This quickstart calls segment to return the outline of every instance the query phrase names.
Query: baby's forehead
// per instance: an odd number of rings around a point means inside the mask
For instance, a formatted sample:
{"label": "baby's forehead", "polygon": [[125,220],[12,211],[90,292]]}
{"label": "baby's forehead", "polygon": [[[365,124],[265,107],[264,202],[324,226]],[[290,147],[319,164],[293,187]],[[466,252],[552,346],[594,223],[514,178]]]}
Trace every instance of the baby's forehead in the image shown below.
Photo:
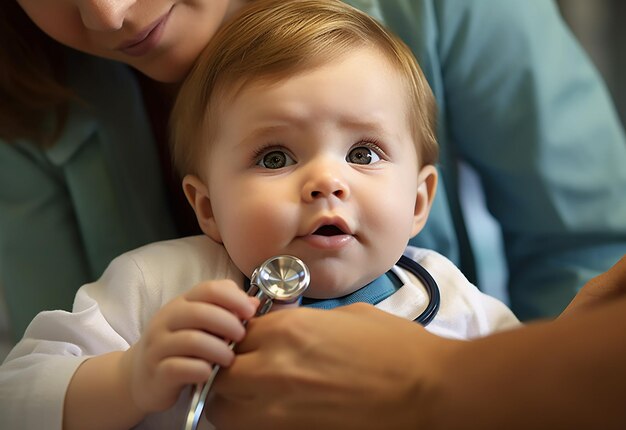
{"label": "baby's forehead", "polygon": [[381,111],[400,108],[405,112],[411,101],[411,96],[405,85],[406,80],[398,69],[377,51],[369,49],[361,49],[341,57],[323,58],[278,71],[255,75],[247,74],[238,78],[228,77],[218,83],[209,103],[211,114],[221,114],[234,108],[245,111],[247,106],[258,108],[259,100],[264,101],[263,110],[276,114],[282,108],[281,115],[294,119],[311,104],[332,104],[338,106],[347,106],[344,111],[337,112],[345,115],[350,113],[349,109],[355,111],[351,119],[345,119],[358,124],[365,122],[375,123]]}
{"label": "baby's forehead", "polygon": [[[243,93],[247,93],[252,89],[258,93],[262,93],[311,73],[338,62],[347,57],[363,52],[380,60],[387,65],[390,73],[395,74],[398,80],[404,85],[408,87],[405,70],[393,60],[392,55],[377,46],[360,44],[352,46],[346,46],[342,49],[329,52],[321,52],[309,57],[301,59],[278,69],[273,68],[269,66],[255,70],[239,69],[239,73],[232,73],[227,69],[221,71],[216,79],[209,104],[220,104],[222,108],[233,103]],[[406,94],[408,99],[408,90]],[[385,78],[381,76],[381,80]]]}

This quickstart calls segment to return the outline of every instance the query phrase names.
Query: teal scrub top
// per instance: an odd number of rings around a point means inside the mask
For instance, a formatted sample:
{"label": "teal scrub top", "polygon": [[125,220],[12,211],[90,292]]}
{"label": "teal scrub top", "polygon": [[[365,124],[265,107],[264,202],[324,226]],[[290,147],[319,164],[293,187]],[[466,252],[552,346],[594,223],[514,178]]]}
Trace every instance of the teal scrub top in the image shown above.
{"label": "teal scrub top", "polygon": [[13,337],[18,340],[29,322],[39,311],[47,309],[70,309],[77,289],[83,284],[97,279],[114,257],[126,251],[153,241],[176,237],[176,231],[168,205],[153,136],[133,72],[124,65],[76,53],[68,58],[71,85],[78,97],[89,104],[76,102],[71,105],[67,123],[58,141],[46,150],[29,141],[20,141],[10,144],[0,141],[0,283],[5,295]]}
{"label": "teal scrub top", "polygon": [[473,262],[458,199],[458,160],[464,160],[478,172],[485,193],[487,208],[501,227],[509,275],[508,290],[511,307],[520,319],[554,316],[562,310],[586,281],[611,267],[626,251],[626,145],[623,130],[606,89],[597,72],[563,21],[554,3],[546,0],[412,0],[353,0],[348,2],[376,17],[399,35],[413,50],[435,94],[439,108],[438,139],[441,148],[440,167],[443,179],[426,227],[411,243],[440,251],[456,263],[473,279]]}
{"label": "teal scrub top", "polygon": [[[623,131],[605,88],[598,75],[562,21],[554,4],[546,0],[353,0],[348,2],[373,16],[395,31],[413,50],[435,94],[439,106],[438,139],[442,150],[439,168],[443,178],[426,228],[410,243],[439,251],[458,265],[472,279],[474,271],[472,253],[459,204],[457,167],[459,159],[471,164],[481,178],[489,211],[501,226],[509,275],[508,290],[513,311],[522,319],[555,315],[565,306],[584,282],[613,265],[626,251],[626,146]],[[14,336],[18,339],[32,317],[42,309],[70,308],[77,287],[98,277],[113,257],[142,244],[178,235],[168,205],[154,141],[134,74],[123,65],[74,53],[70,60],[70,84],[89,105],[73,104],[65,130],[55,146],[45,150],[26,140],[11,144],[0,142],[0,286],[4,289]]]}

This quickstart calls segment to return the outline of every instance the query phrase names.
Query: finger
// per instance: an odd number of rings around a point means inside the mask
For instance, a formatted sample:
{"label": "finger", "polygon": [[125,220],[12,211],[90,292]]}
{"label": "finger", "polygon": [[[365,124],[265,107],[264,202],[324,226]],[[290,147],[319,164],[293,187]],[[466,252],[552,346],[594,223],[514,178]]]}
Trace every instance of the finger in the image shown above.
{"label": "finger", "polygon": [[156,378],[168,387],[175,388],[182,388],[184,385],[204,382],[208,379],[212,371],[212,365],[204,360],[188,357],[170,357],[160,363],[156,370]]}
{"label": "finger", "polygon": [[259,302],[251,301],[245,292],[239,288],[235,282],[231,280],[221,280],[217,281],[209,281],[199,284],[187,292],[184,296],[188,301],[196,301],[210,303],[223,307],[243,319],[248,319],[253,317]]}
{"label": "finger", "polygon": [[615,294],[626,294],[626,255],[624,255],[617,263],[606,272],[598,277],[600,279],[606,284],[606,288],[610,288]]}
{"label": "finger", "polygon": [[596,304],[611,300],[621,296],[626,295],[626,256],[624,256],[612,267],[607,271],[589,280],[564,311],[562,312],[561,317],[576,313],[576,311],[595,306]]}
{"label": "finger", "polygon": [[358,303],[347,306],[340,307],[330,310],[324,310],[300,307],[283,309],[279,312],[270,313],[258,318],[253,318],[248,322],[246,336],[242,343],[238,343],[237,350],[239,354],[256,350],[269,342],[281,342],[297,344],[302,340],[302,334],[312,331],[333,330],[346,324],[348,320],[362,319],[364,324],[375,324],[378,320],[382,325],[384,319],[390,315],[368,304]]}
{"label": "finger", "polygon": [[[290,309],[267,314],[261,317],[250,319],[247,324],[245,337],[237,346],[237,353],[241,354],[256,350],[263,344],[287,341],[287,338],[291,336],[290,332],[300,330],[299,325],[302,321],[302,317],[297,316],[302,314],[327,312],[315,309],[301,308]],[[303,317],[306,318],[309,316],[305,315]]]}
{"label": "finger", "polygon": [[228,366],[234,361],[234,353],[230,345],[223,340],[214,336],[198,330],[181,330],[166,335],[163,340],[153,347],[153,353],[157,360],[162,361],[172,357],[188,357],[197,358],[209,363],[214,363],[223,366]]}
{"label": "finger", "polygon": [[590,295],[599,296],[616,295],[626,293],[626,256],[625,256],[608,270],[592,279],[583,287],[583,291]]}
{"label": "finger", "polygon": [[230,311],[212,303],[198,302],[181,302],[177,308],[171,311],[171,313],[168,317],[167,329],[171,331],[175,331],[187,329],[198,329],[229,340],[239,341],[245,336],[245,329],[240,319]]}

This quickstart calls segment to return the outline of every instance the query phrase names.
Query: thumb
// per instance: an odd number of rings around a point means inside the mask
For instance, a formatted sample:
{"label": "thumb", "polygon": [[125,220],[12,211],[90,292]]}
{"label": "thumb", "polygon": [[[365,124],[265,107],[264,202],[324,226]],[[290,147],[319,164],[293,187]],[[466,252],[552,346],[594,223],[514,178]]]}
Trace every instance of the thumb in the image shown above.
{"label": "thumb", "polygon": [[624,296],[626,295],[626,254],[612,267],[607,271],[593,278],[587,282],[564,311],[560,317],[567,317],[578,312],[609,300]]}

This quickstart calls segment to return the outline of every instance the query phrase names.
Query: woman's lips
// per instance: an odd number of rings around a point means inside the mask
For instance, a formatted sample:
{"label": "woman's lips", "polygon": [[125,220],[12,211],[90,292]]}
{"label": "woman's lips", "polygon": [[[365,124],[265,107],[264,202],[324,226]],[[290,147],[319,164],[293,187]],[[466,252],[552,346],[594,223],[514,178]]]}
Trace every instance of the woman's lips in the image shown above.
{"label": "woman's lips", "polygon": [[137,57],[145,55],[156,46],[157,46],[161,39],[167,22],[171,12],[171,9],[156,21],[144,29],[133,39],[125,42],[116,49],[129,56]]}

